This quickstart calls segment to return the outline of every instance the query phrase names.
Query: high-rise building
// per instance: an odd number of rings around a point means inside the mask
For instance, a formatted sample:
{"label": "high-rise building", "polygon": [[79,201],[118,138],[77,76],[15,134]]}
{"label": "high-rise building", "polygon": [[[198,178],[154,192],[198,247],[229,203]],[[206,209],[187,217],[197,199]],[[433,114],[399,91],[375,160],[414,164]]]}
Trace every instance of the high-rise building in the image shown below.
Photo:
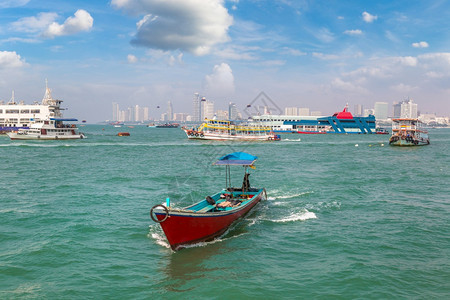
{"label": "high-rise building", "polygon": [[183,122],[187,121],[188,114],[186,113],[174,113],[173,121]]}
{"label": "high-rise building", "polygon": [[298,114],[298,108],[296,107],[286,107],[285,110],[285,115],[292,116],[297,116]]}
{"label": "high-rise building", "polygon": [[357,105],[354,105],[354,116],[358,117],[362,117],[363,115],[364,110],[363,109],[363,105],[359,104],[355,104]]}
{"label": "high-rise building", "polygon": [[308,108],[299,108],[298,113],[299,116],[309,116],[310,114],[310,109]]}
{"label": "high-rise building", "polygon": [[408,101],[403,101],[401,105],[401,118],[417,118],[418,116],[418,106],[415,102],[414,104],[412,99],[408,99]]}
{"label": "high-rise building", "polygon": [[394,102],[393,105],[393,113],[392,117],[395,118],[400,118],[401,114],[401,101],[400,103],[398,102]]}
{"label": "high-rise building", "polygon": [[239,112],[235,103],[230,102],[229,105],[228,113],[229,117],[230,120],[234,120],[238,119],[239,115]]}
{"label": "high-rise building", "polygon": [[194,93],[193,104],[193,110],[192,121],[196,122],[200,122],[202,120],[201,116],[201,112],[200,99],[199,93]]}
{"label": "high-rise building", "polygon": [[172,121],[173,119],[173,107],[171,101],[168,101],[167,108],[167,117],[168,121]]}
{"label": "high-rise building", "polygon": [[215,114],[218,120],[227,120],[229,115],[228,116],[228,111],[222,110],[217,110]]}
{"label": "high-rise building", "polygon": [[112,121],[118,121],[120,119],[119,112],[119,107],[118,103],[114,102],[112,104]]}
{"label": "high-rise building", "polygon": [[212,119],[214,116],[214,102],[209,100],[206,100],[206,98],[204,102],[202,98],[202,115],[203,119],[208,118],[208,119]]}
{"label": "high-rise building", "polygon": [[389,114],[389,106],[387,102],[375,102],[374,109],[374,114],[377,120],[385,120],[388,118]]}
{"label": "high-rise building", "polygon": [[143,121],[148,121],[149,119],[149,109],[148,107],[144,107],[143,110]]}
{"label": "high-rise building", "polygon": [[139,122],[143,121],[143,112],[140,107],[139,105],[135,105],[134,112],[134,117],[133,121],[135,122]]}

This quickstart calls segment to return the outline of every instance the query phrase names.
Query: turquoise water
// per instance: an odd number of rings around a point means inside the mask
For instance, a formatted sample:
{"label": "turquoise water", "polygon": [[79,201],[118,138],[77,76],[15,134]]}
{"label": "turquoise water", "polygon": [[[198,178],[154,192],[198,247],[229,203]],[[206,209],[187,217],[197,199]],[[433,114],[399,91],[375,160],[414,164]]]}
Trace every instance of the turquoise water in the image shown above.
{"label": "turquoise water", "polygon": [[[388,147],[386,135],[285,135],[283,141],[268,143],[236,143],[188,141],[180,129],[114,128],[110,126],[88,125],[82,128],[89,139],[76,141],[11,141],[6,137],[0,137],[1,176],[0,189],[0,298],[95,299],[151,299],[155,297],[192,299],[257,298],[273,299],[284,298],[358,298],[362,299],[423,298],[442,299],[450,296],[450,129],[430,129],[431,146],[411,148]],[[149,217],[149,208],[170,197],[174,206],[183,207],[217,191],[225,185],[224,168],[210,166],[215,158],[233,151],[245,151],[258,156],[257,168],[250,177],[252,185],[267,188],[269,199],[256,207],[248,217],[235,225],[217,241],[174,252],[169,249],[161,229]],[[242,184],[242,168],[233,169],[236,185]],[[116,137],[118,131],[130,131],[131,137]]]}

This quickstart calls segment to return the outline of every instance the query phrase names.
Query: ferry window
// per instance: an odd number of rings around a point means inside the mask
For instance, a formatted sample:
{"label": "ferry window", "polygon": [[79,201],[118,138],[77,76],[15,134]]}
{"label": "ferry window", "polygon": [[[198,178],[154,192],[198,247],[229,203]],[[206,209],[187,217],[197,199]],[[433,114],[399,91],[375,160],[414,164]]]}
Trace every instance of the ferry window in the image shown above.
{"label": "ferry window", "polygon": [[3,113],[3,111],[4,110],[0,109],[0,113]]}
{"label": "ferry window", "polygon": [[19,110],[15,110],[11,109],[9,110],[4,111],[7,113],[19,113]]}
{"label": "ferry window", "polygon": [[23,109],[25,110],[21,110],[20,113],[28,113],[31,111],[28,109]]}
{"label": "ferry window", "polygon": [[40,109],[33,109],[35,110],[31,110],[31,113],[40,113]]}

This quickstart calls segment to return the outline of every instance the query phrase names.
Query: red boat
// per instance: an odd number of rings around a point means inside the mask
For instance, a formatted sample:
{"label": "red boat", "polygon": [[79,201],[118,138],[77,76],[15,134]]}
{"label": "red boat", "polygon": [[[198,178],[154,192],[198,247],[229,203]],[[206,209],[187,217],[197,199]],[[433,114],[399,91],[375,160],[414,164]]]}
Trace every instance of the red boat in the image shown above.
{"label": "red boat", "polygon": [[[195,243],[210,241],[223,234],[233,222],[243,217],[257,204],[263,199],[267,199],[265,188],[251,188],[248,178],[250,174],[248,172],[248,167],[254,168],[253,164],[258,157],[242,152],[236,152],[223,156],[213,164],[226,166],[227,182],[228,187],[219,192],[204,199],[190,206],[181,209],[171,208],[169,199],[165,205],[161,204],[155,205],[150,211],[150,215],[152,220],[160,224],[172,249],[176,251]],[[246,167],[242,187],[236,188],[231,188],[230,165],[238,165]]]}

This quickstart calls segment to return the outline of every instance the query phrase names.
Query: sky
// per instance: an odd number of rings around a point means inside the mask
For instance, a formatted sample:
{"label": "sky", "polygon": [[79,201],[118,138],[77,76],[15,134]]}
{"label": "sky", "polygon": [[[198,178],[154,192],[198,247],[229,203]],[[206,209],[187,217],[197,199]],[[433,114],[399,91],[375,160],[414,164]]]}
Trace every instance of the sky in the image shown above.
{"label": "sky", "polygon": [[67,0],[0,0],[0,99],[8,102],[14,89],[15,99],[30,103],[41,100],[44,95],[46,78],[54,98],[63,100],[64,116],[96,122],[112,119],[112,102],[118,102],[121,109],[136,105],[149,107],[151,116],[157,118],[166,111],[167,101],[171,101],[175,112],[192,113],[192,100],[195,92],[214,102],[216,109],[227,109],[229,102],[235,102],[241,110],[263,93],[278,107],[307,107],[327,115],[340,110],[348,103],[351,111],[356,103],[372,109],[376,101],[392,103],[412,98],[421,113],[435,113],[440,116],[450,116],[450,1],[382,0],[377,1],[239,0]]}

